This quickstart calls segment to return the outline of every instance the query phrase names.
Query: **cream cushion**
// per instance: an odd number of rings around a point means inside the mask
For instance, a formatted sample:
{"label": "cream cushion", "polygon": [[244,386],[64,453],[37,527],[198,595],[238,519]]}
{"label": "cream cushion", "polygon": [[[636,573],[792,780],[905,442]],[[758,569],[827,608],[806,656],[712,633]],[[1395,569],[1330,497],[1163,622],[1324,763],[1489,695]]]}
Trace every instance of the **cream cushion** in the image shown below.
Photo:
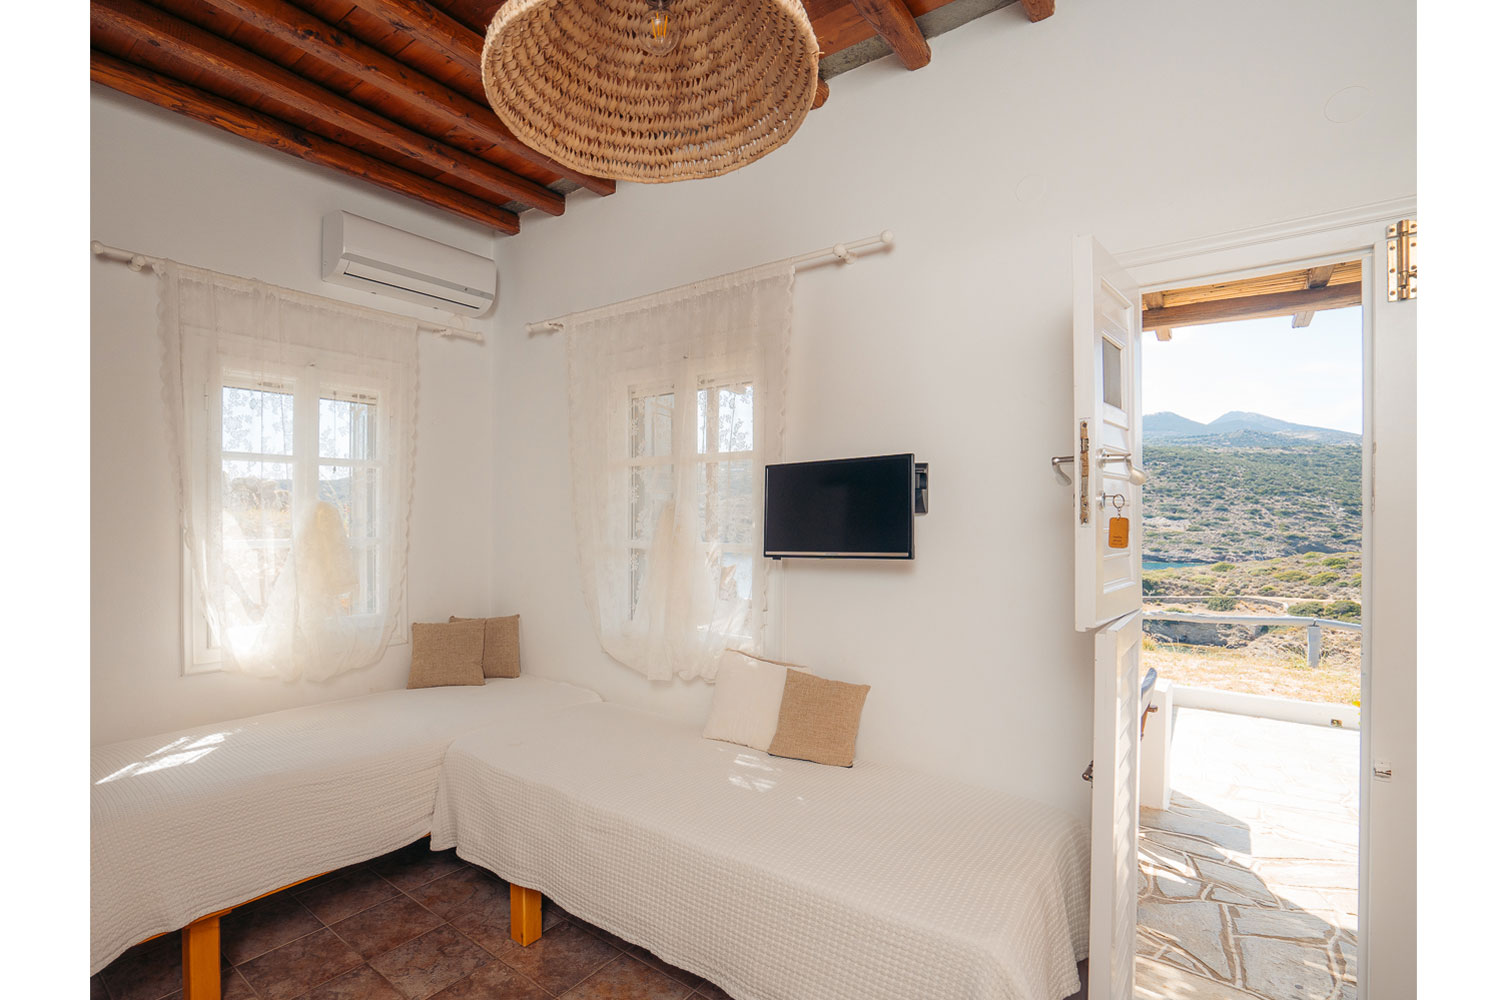
{"label": "cream cushion", "polygon": [[736,651],[726,651],[720,661],[710,713],[703,732],[704,738],[738,744],[766,751],[775,735],[789,665],[762,659]]}

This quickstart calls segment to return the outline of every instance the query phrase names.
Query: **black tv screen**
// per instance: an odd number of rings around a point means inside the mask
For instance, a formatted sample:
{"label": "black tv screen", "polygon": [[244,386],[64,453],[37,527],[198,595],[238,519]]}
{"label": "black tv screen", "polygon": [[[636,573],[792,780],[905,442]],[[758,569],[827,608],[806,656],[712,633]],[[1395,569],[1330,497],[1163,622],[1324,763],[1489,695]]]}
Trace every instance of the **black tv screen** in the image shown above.
{"label": "black tv screen", "polygon": [[764,553],[766,557],[913,559],[916,472],[914,454],[908,454],[766,466],[764,534]]}

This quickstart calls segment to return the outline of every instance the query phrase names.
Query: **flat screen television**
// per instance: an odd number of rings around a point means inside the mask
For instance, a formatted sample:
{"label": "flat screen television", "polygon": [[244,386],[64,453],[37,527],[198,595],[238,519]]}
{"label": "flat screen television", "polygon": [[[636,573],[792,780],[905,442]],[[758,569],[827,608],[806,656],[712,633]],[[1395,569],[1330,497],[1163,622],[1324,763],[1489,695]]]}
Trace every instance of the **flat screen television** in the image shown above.
{"label": "flat screen television", "polygon": [[912,453],[903,454],[824,461],[767,465],[765,481],[764,555],[772,559],[801,558],[914,559],[914,516],[916,512],[917,466]]}

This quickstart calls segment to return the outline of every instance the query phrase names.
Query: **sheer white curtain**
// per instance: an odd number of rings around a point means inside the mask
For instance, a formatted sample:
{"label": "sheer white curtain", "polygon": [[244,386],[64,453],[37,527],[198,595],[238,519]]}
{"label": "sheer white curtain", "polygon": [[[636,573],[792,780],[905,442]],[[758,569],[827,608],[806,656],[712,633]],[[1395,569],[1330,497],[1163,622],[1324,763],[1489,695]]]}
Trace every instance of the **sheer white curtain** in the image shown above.
{"label": "sheer white curtain", "polygon": [[769,561],[761,557],[764,466],[782,456],[786,370],[794,271],[784,266],[730,276],[580,315],[567,323],[574,512],[586,599],[604,651],[651,679],[712,677],[724,648],[759,651],[765,642]]}
{"label": "sheer white curtain", "polygon": [[375,662],[402,626],[415,433],[417,378],[417,321],[168,262],[158,266],[163,376],[187,564],[188,611],[184,637],[188,671],[219,668],[257,675],[320,680]]}

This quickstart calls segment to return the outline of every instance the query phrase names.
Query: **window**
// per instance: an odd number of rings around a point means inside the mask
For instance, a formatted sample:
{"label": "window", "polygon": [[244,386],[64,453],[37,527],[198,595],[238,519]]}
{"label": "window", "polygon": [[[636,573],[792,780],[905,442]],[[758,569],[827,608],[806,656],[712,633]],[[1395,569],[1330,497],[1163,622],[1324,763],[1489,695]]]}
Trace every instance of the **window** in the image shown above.
{"label": "window", "polygon": [[212,615],[196,614],[192,668],[211,669],[220,662],[225,637],[241,648],[252,648],[277,611],[278,589],[293,555],[295,523],[308,524],[315,545],[342,540],[347,548],[321,566],[326,591],[333,596],[333,614],[375,620],[386,612],[390,597],[382,576],[384,547],[390,540],[381,528],[381,499],[387,461],[380,447],[381,387],[372,380],[325,375],[317,364],[280,377],[257,376],[230,362],[222,370],[216,433],[209,433],[208,477],[211,522],[206,545],[205,604],[218,610]]}
{"label": "window", "polygon": [[389,643],[405,636],[405,564],[415,442],[416,322],[180,265],[165,265],[161,289],[165,379],[183,521],[184,672],[230,670],[257,675],[320,680],[379,661]]}

